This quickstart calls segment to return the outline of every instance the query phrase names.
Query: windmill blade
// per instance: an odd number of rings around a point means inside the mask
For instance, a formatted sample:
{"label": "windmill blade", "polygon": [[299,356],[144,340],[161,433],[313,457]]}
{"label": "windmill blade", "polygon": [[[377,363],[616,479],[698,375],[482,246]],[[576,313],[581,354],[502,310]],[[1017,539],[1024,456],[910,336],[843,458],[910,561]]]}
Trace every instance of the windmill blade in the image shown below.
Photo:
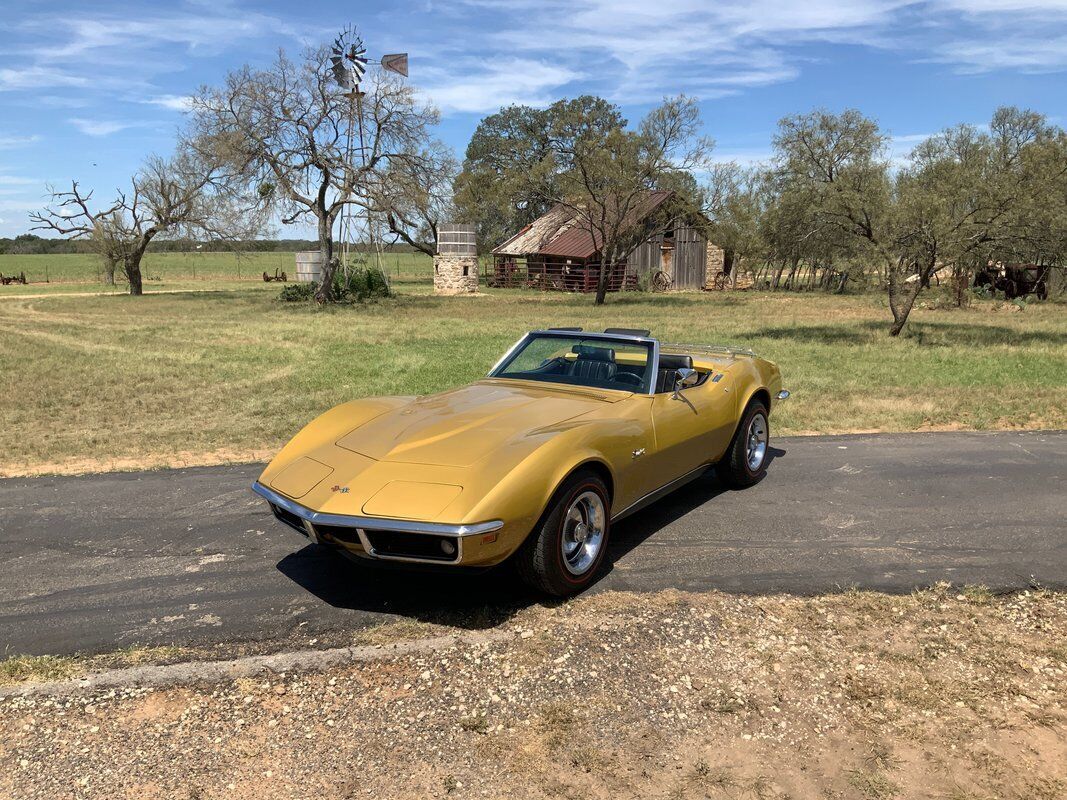
{"label": "windmill blade", "polygon": [[408,68],[408,53],[400,53],[398,54],[391,54],[383,55],[381,59],[381,64],[384,69],[397,73],[405,77],[409,75]]}
{"label": "windmill blade", "polygon": [[339,85],[346,89],[351,89],[353,85],[351,72],[345,66],[340,58],[336,58],[331,69],[334,77]]}

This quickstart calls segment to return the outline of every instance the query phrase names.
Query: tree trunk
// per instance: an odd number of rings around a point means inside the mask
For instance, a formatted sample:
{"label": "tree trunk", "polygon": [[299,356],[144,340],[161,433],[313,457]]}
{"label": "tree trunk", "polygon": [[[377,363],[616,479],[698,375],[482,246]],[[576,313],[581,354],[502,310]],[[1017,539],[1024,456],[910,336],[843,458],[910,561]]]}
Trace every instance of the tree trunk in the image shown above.
{"label": "tree trunk", "polygon": [[124,269],[129,285],[129,292],[131,296],[139,296],[143,295],[143,287],[141,267],[142,250],[135,250],[125,259]]}
{"label": "tree trunk", "polygon": [[320,283],[315,295],[316,302],[322,305],[332,302],[334,298],[333,289],[334,277],[338,265],[333,253],[332,222],[328,214],[319,215],[318,232],[320,255]]}
{"label": "tree trunk", "polygon": [[614,258],[609,261],[601,261],[596,294],[594,304],[598,306],[605,303],[608,288],[609,278],[612,273],[614,266]]}
{"label": "tree trunk", "polygon": [[888,289],[890,306],[894,317],[894,321],[890,329],[890,335],[895,337],[901,332],[907,321],[915,301],[923,286],[924,280],[928,285],[930,276],[936,265],[936,257],[931,257],[930,262],[924,267],[920,268],[917,280],[908,284],[900,279],[905,271],[904,265],[899,263],[896,270],[892,265],[886,264],[890,276]]}
{"label": "tree trunk", "polygon": [[104,281],[106,285],[113,286],[115,285],[116,260],[112,258],[104,258]]}
{"label": "tree trunk", "polygon": [[955,303],[958,308],[964,307],[967,303],[968,299],[967,290],[970,284],[970,279],[967,268],[958,265],[954,267],[953,286],[955,297]]}
{"label": "tree trunk", "polygon": [[896,305],[891,303],[891,307],[894,317],[894,321],[890,329],[890,336],[895,337],[899,335],[906,323],[918,294],[919,286],[916,281],[915,290],[909,290],[905,292]]}
{"label": "tree trunk", "polygon": [[781,286],[782,276],[786,266],[784,258],[779,264],[773,280],[772,287],[773,290],[778,290]]}

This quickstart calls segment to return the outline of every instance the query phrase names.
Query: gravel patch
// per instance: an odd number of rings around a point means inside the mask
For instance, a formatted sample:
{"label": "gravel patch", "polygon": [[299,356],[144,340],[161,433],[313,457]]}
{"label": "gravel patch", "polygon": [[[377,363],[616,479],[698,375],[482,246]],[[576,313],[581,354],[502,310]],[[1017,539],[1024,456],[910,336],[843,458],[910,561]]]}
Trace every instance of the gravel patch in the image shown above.
{"label": "gravel patch", "polygon": [[0,700],[0,796],[16,798],[245,798],[470,797],[547,798],[690,797],[771,798],[1016,797],[1041,800],[1064,797],[1067,784],[1067,595],[1035,590],[1002,597],[941,586],[905,597],[859,592],[808,598],[667,592],[654,595],[603,593],[553,607],[526,609],[482,638],[456,635],[433,646],[380,650],[373,660],[260,670],[240,677],[216,675],[209,684],[89,686],[67,694],[20,694]]}

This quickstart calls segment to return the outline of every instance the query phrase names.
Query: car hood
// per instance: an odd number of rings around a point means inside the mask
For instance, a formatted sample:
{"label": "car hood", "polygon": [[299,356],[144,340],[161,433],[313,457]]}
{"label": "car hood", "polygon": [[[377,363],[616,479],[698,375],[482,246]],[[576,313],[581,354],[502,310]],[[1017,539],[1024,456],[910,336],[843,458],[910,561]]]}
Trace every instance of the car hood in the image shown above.
{"label": "car hood", "polygon": [[365,422],[336,441],[338,447],[380,461],[445,466],[469,466],[510,441],[526,436],[544,433],[546,429],[588,413],[608,402],[614,402],[630,395],[625,393],[540,385],[534,382],[505,380],[484,380],[459,389],[417,399],[402,407],[387,411]]}

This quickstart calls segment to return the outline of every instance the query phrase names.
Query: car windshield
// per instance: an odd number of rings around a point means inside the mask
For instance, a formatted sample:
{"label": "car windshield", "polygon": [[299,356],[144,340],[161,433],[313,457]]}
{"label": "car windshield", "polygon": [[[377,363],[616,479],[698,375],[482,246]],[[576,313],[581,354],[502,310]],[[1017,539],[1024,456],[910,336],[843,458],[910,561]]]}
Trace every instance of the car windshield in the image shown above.
{"label": "car windshield", "polygon": [[575,334],[536,333],[528,336],[518,348],[490,373],[490,377],[530,380],[603,389],[610,389],[634,392],[649,392],[652,378],[652,343],[632,340],[592,337]]}

